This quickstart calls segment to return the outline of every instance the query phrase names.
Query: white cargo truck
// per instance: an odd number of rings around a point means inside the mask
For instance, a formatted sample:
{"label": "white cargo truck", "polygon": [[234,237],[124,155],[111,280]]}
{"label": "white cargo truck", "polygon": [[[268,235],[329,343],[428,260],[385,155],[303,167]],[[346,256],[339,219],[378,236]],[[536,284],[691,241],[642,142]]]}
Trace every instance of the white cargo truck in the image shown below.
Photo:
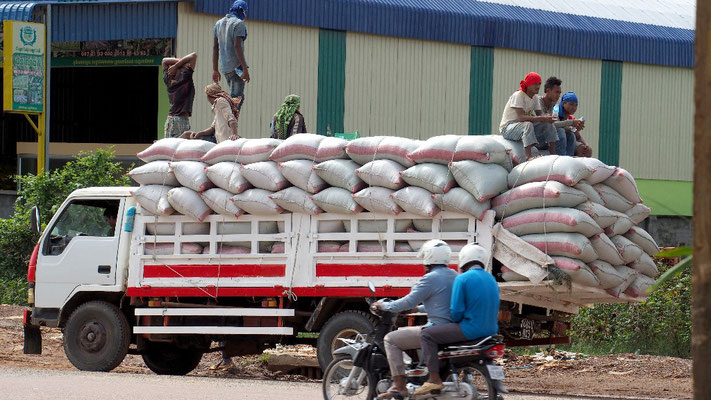
{"label": "white cargo truck", "polygon": [[[77,190],[68,197],[48,224],[35,248],[28,269],[30,307],[24,315],[26,353],[41,353],[41,326],[62,328],[66,357],[80,370],[108,371],[119,365],[127,353],[141,354],[148,368],[159,374],[186,374],[195,368],[205,352],[217,350],[213,342],[223,343],[222,349],[232,355],[256,353],[277,342],[316,341],[320,365],[325,366],[342,339],[370,331],[373,321],[364,298],[371,296],[367,282],[375,283],[377,297],[404,297],[424,271],[415,251],[400,251],[406,243],[412,248],[427,240],[437,238],[453,244],[452,268],[456,268],[457,246],[472,241],[492,249],[494,212],[490,210],[482,222],[465,214],[443,212],[429,219],[405,213],[393,217],[365,212],[349,216],[325,213],[315,216],[293,213],[268,216],[246,215],[236,218],[210,214],[202,223],[182,215],[160,216],[146,215],[136,203],[130,187],[99,187]],[[500,327],[510,346],[567,343],[568,317],[582,306],[593,303],[639,301],[623,295],[616,299],[600,289],[545,281],[535,284],[528,282],[500,282],[501,298]],[[106,210],[118,214],[114,229],[104,217]],[[423,315],[405,317],[401,324],[414,323]],[[489,267],[496,276],[501,268],[495,259]],[[340,251],[333,251],[329,243],[341,243]],[[419,232],[405,229],[415,223]]]}

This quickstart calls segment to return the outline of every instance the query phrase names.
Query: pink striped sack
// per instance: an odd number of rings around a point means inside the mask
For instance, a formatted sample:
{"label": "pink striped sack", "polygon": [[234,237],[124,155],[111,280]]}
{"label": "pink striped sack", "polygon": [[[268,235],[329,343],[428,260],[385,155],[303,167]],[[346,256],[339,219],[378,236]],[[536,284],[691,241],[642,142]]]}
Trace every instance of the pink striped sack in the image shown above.
{"label": "pink striped sack", "polygon": [[590,242],[585,236],[575,233],[550,233],[546,234],[537,234],[523,235],[520,238],[545,253],[552,256],[562,256],[577,259],[587,263],[598,259],[598,256]]}
{"label": "pink striped sack", "polygon": [[505,266],[501,266],[501,276],[503,280],[509,282],[523,281],[527,281],[530,280],[526,277],[515,272],[509,268]]}
{"label": "pink striped sack", "polygon": [[457,145],[460,139],[465,136],[459,135],[445,135],[432,137],[421,144],[408,155],[409,159],[417,163],[435,163],[447,165],[454,160],[454,157]]}
{"label": "pink striped sack", "polygon": [[174,154],[173,160],[178,161],[201,161],[201,158],[210,150],[215,147],[215,143],[204,140],[187,140],[181,143],[180,143]]}
{"label": "pink striped sack", "polygon": [[[157,256],[162,255],[170,255],[174,254],[175,243],[144,243],[144,254]],[[180,254],[199,254],[203,252],[203,248],[199,244],[193,243],[183,243],[180,247]]]}
{"label": "pink striped sack", "polygon": [[631,297],[638,298],[646,297],[648,295],[648,291],[651,287],[654,284],[655,280],[647,276],[643,275],[639,275],[629,286],[624,292],[626,294]]}
{"label": "pink striped sack", "polygon": [[623,196],[629,201],[634,204],[641,203],[642,201],[635,180],[629,172],[623,168],[617,167],[615,171],[604,183],[615,190]]}
{"label": "pink striped sack", "polygon": [[553,181],[557,181],[569,186],[573,186],[592,175],[593,170],[573,157],[552,155],[550,156],[543,156],[517,165],[511,172],[508,177],[508,184],[510,188],[523,185],[530,182]]}
{"label": "pink striped sack", "polygon": [[617,220],[611,225],[605,229],[605,233],[610,237],[623,234],[630,230],[634,224],[632,220],[625,214],[611,210],[609,210],[617,216]]}
{"label": "pink striped sack", "polygon": [[297,134],[291,136],[283,141],[279,146],[274,149],[269,158],[270,160],[278,162],[284,162],[298,159],[315,160],[320,143],[327,137],[321,135],[313,134]]}
{"label": "pink striped sack", "polygon": [[346,152],[351,159],[361,165],[375,160],[388,159],[396,162],[408,168],[414,165],[414,162],[407,156],[419,147],[420,142],[412,139],[387,136],[376,136],[356,139],[348,143],[346,147]]}
{"label": "pink striped sack", "polygon": [[621,285],[625,282],[626,275],[625,275],[612,265],[602,260],[598,260],[588,263],[588,265],[600,282],[600,287],[603,289],[612,289]]}
{"label": "pink striped sack", "polygon": [[530,234],[562,232],[579,233],[586,237],[590,237],[602,233],[602,229],[598,226],[592,218],[580,210],[567,208],[553,207],[551,208],[526,210],[504,218],[502,222],[503,227],[518,236]]}
{"label": "pink striped sack", "polygon": [[492,207],[496,212],[497,218],[501,218],[505,215],[511,215],[529,209],[547,207],[575,207],[587,201],[587,197],[583,192],[558,182],[552,181],[547,182],[533,182],[511,189],[504,193],[496,197],[492,201]]}
{"label": "pink striped sack", "polygon": [[201,159],[200,161],[213,165],[220,162],[235,162],[241,153],[242,147],[249,139],[241,138],[236,140],[227,140],[220,143],[211,148]]}
{"label": "pink striped sack", "polygon": [[607,179],[615,172],[616,167],[607,165],[601,161],[595,158],[588,158],[582,157],[576,159],[586,165],[594,171],[591,176],[585,179],[592,185],[604,182]]}
{"label": "pink striped sack", "polygon": [[174,155],[179,145],[188,139],[176,138],[165,138],[157,141],[152,144],[146,149],[138,153],[137,157],[146,163],[158,160],[166,160],[168,161],[173,160]]}
{"label": "pink striped sack", "polygon": [[604,184],[597,184],[592,187],[598,192],[598,193],[602,199],[605,206],[609,209],[622,213],[629,211],[634,205],[633,203],[628,200],[618,192],[612,188]]}
{"label": "pink striped sack", "polygon": [[557,268],[558,268],[569,276],[572,282],[578,284],[585,286],[596,287],[600,287],[600,281],[590,268],[584,263],[582,261],[566,257],[552,257],[555,262]]}
{"label": "pink striped sack", "polygon": [[469,135],[465,136],[461,136],[456,145],[453,161],[457,161],[474,160],[483,163],[493,163],[501,165],[505,165],[509,156],[506,147],[491,136],[479,135]]}

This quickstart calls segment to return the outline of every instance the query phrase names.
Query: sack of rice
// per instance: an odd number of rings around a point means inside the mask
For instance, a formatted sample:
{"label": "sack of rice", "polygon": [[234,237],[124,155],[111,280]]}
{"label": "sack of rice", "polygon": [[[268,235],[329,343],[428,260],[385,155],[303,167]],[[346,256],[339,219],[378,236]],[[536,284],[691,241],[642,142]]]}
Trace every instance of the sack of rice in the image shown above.
{"label": "sack of rice", "polygon": [[343,223],[347,221],[337,220],[324,220],[318,222],[317,227],[317,233],[335,233],[350,232],[350,224],[347,229]]}
{"label": "sack of rice", "polygon": [[394,192],[391,196],[396,203],[404,210],[409,213],[429,218],[432,217],[440,212],[440,210],[432,199],[432,193],[419,187],[409,186]]}
{"label": "sack of rice", "polygon": [[352,195],[354,200],[365,209],[371,212],[376,213],[394,215],[398,215],[402,210],[392,198],[391,196],[394,192],[393,190],[381,187],[368,187]]}
{"label": "sack of rice", "polygon": [[276,163],[272,161],[265,161],[240,166],[240,174],[256,188],[262,189],[274,192],[281,190],[291,185],[291,184],[283,175],[280,171]]}
{"label": "sack of rice", "polygon": [[234,194],[242,193],[244,191],[253,187],[252,184],[243,177],[240,171],[240,165],[233,162],[219,162],[206,168],[206,174],[209,180],[216,186]]}
{"label": "sack of rice", "polygon": [[176,232],[176,223],[160,223],[146,223],[145,225],[147,234],[152,235],[174,235],[178,234],[187,235],[206,235],[210,233],[210,225],[207,223],[186,223],[182,224],[182,232]]}
{"label": "sack of rice", "polygon": [[220,188],[212,188],[201,193],[201,196],[206,205],[218,214],[222,215],[238,217],[244,213],[244,211],[240,209],[231,201],[232,193]]}
{"label": "sack of rice", "polygon": [[580,191],[558,182],[554,181],[546,182],[531,182],[509,190],[493,199],[491,203],[493,208],[496,212],[497,218],[501,218],[505,215],[511,215],[527,209],[547,207],[575,207],[588,200],[586,195]]}
{"label": "sack of rice", "polygon": [[175,161],[194,161],[199,162],[204,155],[216,145],[214,143],[204,140],[186,140],[179,144],[175,152],[173,159]]}
{"label": "sack of rice", "polygon": [[602,260],[595,260],[595,261],[588,263],[588,265],[600,282],[600,287],[603,289],[611,289],[619,286],[625,282],[625,276],[612,265]]}
{"label": "sack of rice", "polygon": [[157,185],[176,186],[180,185],[173,172],[170,168],[170,162],[166,161],[153,161],[142,166],[132,169],[127,175],[141,185]]}
{"label": "sack of rice", "polygon": [[623,168],[617,167],[615,171],[604,183],[608,186],[612,188],[624,197],[630,202],[634,204],[642,202],[635,180],[629,172]]}
{"label": "sack of rice", "polygon": [[641,257],[643,253],[642,249],[637,245],[626,238],[622,236],[615,236],[610,238],[617,248],[622,258],[626,264],[632,263]]}
{"label": "sack of rice", "polygon": [[591,185],[587,181],[583,180],[574,186],[574,188],[581,191],[586,194],[589,202],[605,206],[605,202],[598,191]]}
{"label": "sack of rice", "polygon": [[278,162],[284,162],[298,159],[315,160],[317,152],[320,142],[327,137],[320,135],[306,133],[308,134],[301,134],[293,135],[284,140],[272,153],[269,159]]}
{"label": "sack of rice", "polygon": [[133,194],[141,208],[153,215],[171,215],[175,210],[170,204],[167,199],[167,194],[172,188],[172,187],[160,185],[147,185],[139,187]]}
{"label": "sack of rice", "polygon": [[247,139],[241,147],[237,156],[232,161],[243,164],[248,164],[265,161],[269,161],[269,158],[276,147],[278,147],[281,143],[281,139],[261,138],[259,139]]}
{"label": "sack of rice", "polygon": [[581,180],[587,179],[594,171],[574,157],[552,155],[550,156],[543,156],[517,165],[511,172],[508,177],[508,184],[511,188],[531,182],[550,181],[557,181],[570,186],[574,186]]}
{"label": "sack of rice", "polygon": [[369,137],[356,139],[348,143],[346,147],[346,152],[351,159],[361,165],[363,165],[374,160],[387,159],[397,162],[406,167],[411,167],[415,163],[407,156],[421,145],[419,141],[406,138],[385,136],[379,137]]}
{"label": "sack of rice", "polygon": [[381,253],[386,251],[386,243],[377,241],[357,241],[357,252],[377,252]]}
{"label": "sack of rice", "polygon": [[590,268],[584,263],[582,261],[566,257],[552,257],[555,262],[557,268],[569,275],[572,282],[578,284],[585,286],[596,287],[600,287],[600,281]]}
{"label": "sack of rice", "polygon": [[539,234],[523,235],[520,238],[545,253],[552,256],[562,256],[577,259],[587,263],[599,258],[590,242],[585,236],[575,233],[548,233],[546,234]]}
{"label": "sack of rice", "polygon": [[335,137],[325,137],[320,143],[315,156],[315,162],[318,163],[335,159],[349,159],[345,149],[348,144],[347,140]]}
{"label": "sack of rice", "polygon": [[445,194],[433,194],[432,198],[435,204],[443,211],[453,211],[471,215],[480,220],[484,218],[486,211],[490,209],[490,201],[488,200],[481,202],[477,201],[470,193],[463,189],[458,187],[454,187]]}
{"label": "sack of rice", "polygon": [[355,170],[356,175],[369,185],[383,187],[395,190],[401,189],[406,184],[402,178],[401,173],[406,168],[394,161],[390,160],[376,160],[367,163]]}
{"label": "sack of rice", "polygon": [[614,173],[616,167],[607,165],[601,161],[595,158],[590,158],[582,157],[576,159],[589,167],[594,171],[591,176],[586,179],[588,183],[592,185],[604,182],[607,179]]}
{"label": "sack of rice", "polygon": [[[230,245],[222,243],[218,243],[216,247],[217,251],[213,254],[250,254],[251,252],[250,247]],[[202,252],[204,254],[212,254],[210,245],[207,245]]]}
{"label": "sack of rice", "polygon": [[628,264],[629,267],[632,268],[641,274],[645,275],[652,278],[656,278],[659,274],[659,271],[657,266],[653,259],[648,255],[643,252],[639,259],[638,259],[633,262]]}
{"label": "sack of rice", "polygon": [[637,277],[629,286],[624,292],[626,294],[631,297],[638,298],[646,297],[648,295],[648,291],[652,286],[656,280],[644,275],[638,275]]}
{"label": "sack of rice", "polygon": [[491,137],[493,136],[481,135],[469,135],[463,136],[459,139],[455,148],[454,161],[474,160],[483,163],[495,163],[503,166],[506,163],[509,156],[505,146]]}
{"label": "sack of rice", "polygon": [[180,138],[164,138],[155,142],[146,149],[137,154],[138,158],[146,163],[159,160],[173,160],[174,155],[179,145],[188,140]]}
{"label": "sack of rice", "polygon": [[358,164],[363,165],[367,163],[379,159],[375,156],[377,153],[377,148],[379,144],[384,138],[384,136],[374,136],[370,137],[358,138],[349,142],[346,147],[346,151],[349,157]]}
{"label": "sack of rice", "polygon": [[254,188],[245,191],[232,197],[232,201],[241,209],[250,214],[257,215],[276,215],[282,213],[283,209],[279,207],[269,196],[273,193],[263,189]]}
{"label": "sack of rice", "polygon": [[339,242],[325,241],[319,241],[317,247],[317,251],[320,252],[342,252],[341,247],[343,244]]}
{"label": "sack of rice", "polygon": [[314,203],[326,212],[342,214],[355,214],[361,212],[362,208],[352,197],[352,193],[339,187],[330,187],[319,192],[312,196]]}
{"label": "sack of rice", "polygon": [[[170,255],[174,254],[175,248],[175,243],[144,243],[144,254],[147,255],[159,256],[160,255]],[[183,243],[180,247],[180,254],[200,254],[203,250],[202,246],[198,244],[194,243]]]}
{"label": "sack of rice", "polygon": [[634,205],[633,203],[628,200],[623,196],[615,190],[608,186],[604,184],[597,184],[593,186],[599,194],[603,201],[605,206],[610,209],[622,213],[629,211]]}
{"label": "sack of rice", "polygon": [[645,205],[640,203],[635,205],[624,213],[627,215],[633,220],[635,224],[638,224],[644,220],[649,216],[651,212],[651,208],[650,208]]}
{"label": "sack of rice", "polygon": [[215,186],[212,181],[208,178],[206,171],[206,165],[203,163],[195,161],[179,161],[177,162],[171,162],[170,167],[179,183],[183,186],[191,189],[197,192],[202,192]]}
{"label": "sack of rice", "polygon": [[451,171],[457,183],[463,188],[473,195],[478,201],[482,202],[495,197],[508,189],[507,184],[507,178],[508,174],[506,169],[496,164],[484,164],[473,161],[460,161],[449,164]]}
{"label": "sack of rice", "polygon": [[333,186],[345,189],[352,193],[358,192],[367,186],[354,172],[361,166],[352,160],[336,159],[317,164],[313,167],[316,172],[324,181]]}
{"label": "sack of rice", "polygon": [[212,213],[212,209],[208,206],[196,191],[186,187],[178,187],[170,190],[166,196],[172,207],[178,212],[184,215],[189,216],[201,222],[209,215]]}
{"label": "sack of rice", "polygon": [[[414,162],[419,163],[435,163],[447,165],[453,161],[454,159],[456,149],[458,141],[465,136],[459,135],[444,135],[429,138],[409,154],[409,158]],[[485,157],[482,153],[481,158]]]}
{"label": "sack of rice", "polygon": [[283,242],[276,242],[272,247],[270,252],[272,253],[270,254],[284,254],[285,252],[285,243]]}
{"label": "sack of rice", "polygon": [[279,206],[284,209],[294,213],[301,213],[311,215],[315,215],[321,213],[322,211],[313,201],[310,194],[297,187],[290,187],[270,195],[270,198]]}
{"label": "sack of rice", "polygon": [[651,256],[656,255],[660,251],[659,247],[656,242],[651,236],[650,234],[643,229],[635,226],[632,226],[630,230],[624,233],[624,236],[631,241],[636,244],[647,254]]}
{"label": "sack of rice", "polygon": [[605,229],[605,233],[610,237],[623,234],[630,230],[630,229],[634,224],[632,220],[625,214],[610,210],[617,216],[617,220],[611,225]]}
{"label": "sack of rice", "polygon": [[525,281],[530,280],[526,277],[517,273],[505,266],[501,266],[501,276],[503,280],[508,282]]}
{"label": "sack of rice", "polygon": [[518,236],[530,234],[561,232],[580,233],[586,237],[590,237],[603,232],[601,228],[596,224],[594,220],[585,213],[579,210],[575,209],[553,207],[551,208],[526,210],[504,218],[502,222],[503,227]]}
{"label": "sack of rice", "polygon": [[241,152],[242,147],[249,139],[241,138],[236,140],[227,140],[220,143],[211,148],[200,160],[201,161],[211,165],[221,162],[236,162],[237,159]]}
{"label": "sack of rice", "polygon": [[448,167],[444,165],[431,163],[422,163],[409,168],[401,173],[402,178],[407,184],[423,188],[435,194],[441,194],[447,192],[457,184]]}
{"label": "sack of rice", "polygon": [[614,268],[618,271],[619,275],[624,278],[623,282],[619,285],[610,289],[606,289],[607,293],[615,297],[619,297],[631,284],[639,275],[635,270],[626,266],[615,266]]}
{"label": "sack of rice", "polygon": [[521,141],[514,141],[507,139],[500,135],[491,135],[491,138],[502,144],[506,149],[511,159],[512,164],[512,168],[522,162],[526,161],[525,149]]}
{"label": "sack of rice", "polygon": [[309,193],[316,193],[330,186],[325,181],[318,176],[317,172],[313,169],[314,163],[307,160],[294,160],[276,164],[278,165],[279,170],[285,178],[295,186]]}
{"label": "sack of rice", "polygon": [[608,209],[600,204],[589,201],[585,201],[587,202],[582,203],[575,207],[575,208],[584,212],[590,216],[600,227],[604,229],[614,224],[619,218],[617,212]]}
{"label": "sack of rice", "polygon": [[606,234],[602,233],[603,234],[596,235],[590,238],[590,243],[598,256],[599,260],[606,262],[612,265],[624,265],[625,263],[615,245]]}

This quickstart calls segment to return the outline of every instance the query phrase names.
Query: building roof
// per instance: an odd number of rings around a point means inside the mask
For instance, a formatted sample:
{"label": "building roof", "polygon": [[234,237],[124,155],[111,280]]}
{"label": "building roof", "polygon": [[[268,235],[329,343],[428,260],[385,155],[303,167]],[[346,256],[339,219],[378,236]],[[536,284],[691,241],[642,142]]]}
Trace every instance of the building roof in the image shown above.
{"label": "building roof", "polygon": [[[695,0],[689,0],[518,0],[442,0],[427,2],[402,0],[248,0],[250,7],[247,18],[281,23],[419,39],[460,43],[478,46],[510,48],[572,57],[624,61],[673,66],[693,67],[693,55]],[[199,12],[222,15],[228,10],[231,0],[195,0],[195,9]]]}
{"label": "building roof", "polygon": [[7,20],[32,21],[32,13],[36,4],[35,2],[0,2],[0,21]]}

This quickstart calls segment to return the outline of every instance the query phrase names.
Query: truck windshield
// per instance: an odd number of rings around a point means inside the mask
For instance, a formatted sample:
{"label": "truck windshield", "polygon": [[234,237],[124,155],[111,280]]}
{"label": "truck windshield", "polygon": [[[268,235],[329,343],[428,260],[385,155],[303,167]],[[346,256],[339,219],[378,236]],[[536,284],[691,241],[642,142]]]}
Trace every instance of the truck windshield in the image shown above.
{"label": "truck windshield", "polygon": [[45,246],[44,254],[53,255],[58,255],[62,253],[72,239],[78,236],[101,237],[107,237],[114,236],[119,204],[119,200],[79,200],[69,204],[64,210],[52,229],[50,234],[48,246]]}

